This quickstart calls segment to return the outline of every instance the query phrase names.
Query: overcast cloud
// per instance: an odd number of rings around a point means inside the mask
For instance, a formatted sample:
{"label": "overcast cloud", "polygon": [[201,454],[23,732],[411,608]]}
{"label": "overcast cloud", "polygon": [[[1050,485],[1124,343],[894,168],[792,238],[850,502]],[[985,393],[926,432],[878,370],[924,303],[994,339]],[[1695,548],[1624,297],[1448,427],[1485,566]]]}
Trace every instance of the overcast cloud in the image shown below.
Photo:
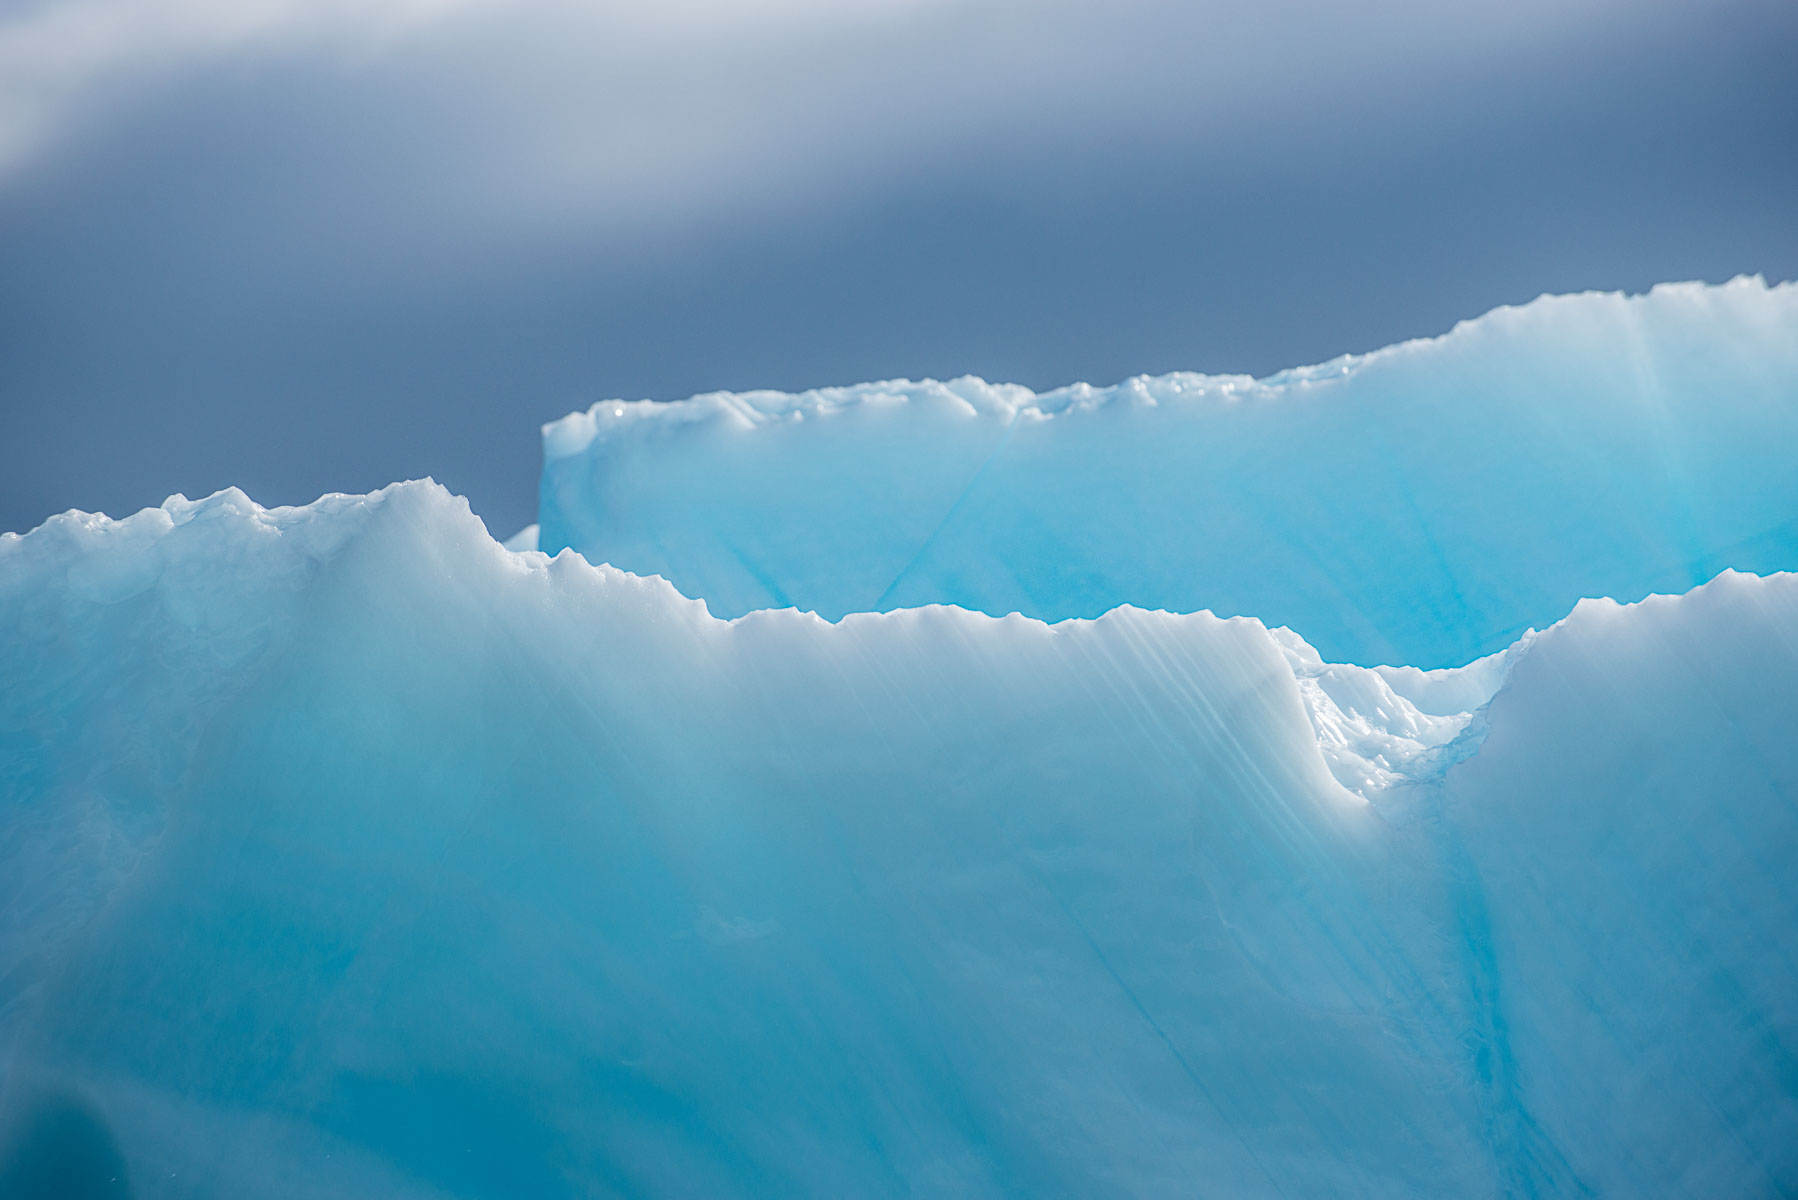
{"label": "overcast cloud", "polygon": [[[1381,120],[1384,141],[1434,137],[1481,112],[1495,83],[1566,54],[1664,34],[1717,9],[1698,0],[1532,0],[1468,5],[1406,0],[1359,5],[1277,0],[1258,3],[1007,0],[659,0],[655,3],[574,3],[561,0],[60,0],[22,7],[0,25],[0,170],[17,174],[39,156],[203,78],[271,79],[318,88],[324,116],[340,118],[352,102],[362,119],[331,128],[336,152],[379,167],[365,201],[420,210],[430,222],[523,220],[590,227],[665,226],[765,205],[828,204],[841,189],[871,189],[948,151],[1005,140],[1053,142],[1123,130],[1203,145],[1268,139],[1320,148],[1347,122]],[[1508,107],[1529,107],[1528,95],[1509,94]]]}
{"label": "overcast cloud", "polygon": [[430,472],[467,494],[501,532],[530,519],[537,423],[610,394],[672,397],[708,387],[805,386],[881,375],[981,373],[1043,386],[1181,367],[1259,372],[1418,335],[1539,292],[1798,270],[1798,106],[1796,6],[1764,0],[1515,0],[1511,4],[1069,3],[1058,0],[668,0],[650,5],[542,0],[58,0],[0,9],[0,523],[21,529],[68,505],[117,511],[234,482],[281,503]]}

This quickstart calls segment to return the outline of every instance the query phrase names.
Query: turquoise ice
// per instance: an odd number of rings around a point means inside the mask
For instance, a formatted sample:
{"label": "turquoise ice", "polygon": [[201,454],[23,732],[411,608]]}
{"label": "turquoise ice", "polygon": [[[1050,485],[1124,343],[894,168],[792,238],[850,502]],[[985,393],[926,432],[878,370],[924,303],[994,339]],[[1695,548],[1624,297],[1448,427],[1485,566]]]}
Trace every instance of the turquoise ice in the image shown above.
{"label": "turquoise ice", "polygon": [[607,401],[545,427],[540,545],[666,578],[722,616],[791,605],[827,616],[938,603],[1052,619],[1096,616],[1118,605],[1251,616],[1299,630],[1329,659],[1439,667],[1469,662],[1561,617],[1581,598],[1685,591],[1727,567],[1763,573],[1798,563],[1798,290],[1743,277],[1725,286],[1666,285],[1638,298],[1607,294],[1548,297],[1464,323],[1447,335],[1261,379],[1180,374],[1044,393],[981,381],[891,382],[802,393],[712,394],[673,404]]}
{"label": "turquoise ice", "polygon": [[[672,582],[497,543],[465,504],[428,481],[268,510],[233,490],[116,519],[70,512],[0,549],[0,1192],[92,1165],[135,1197],[1056,1196],[1768,1196],[1798,1188],[1798,584],[1792,573],[1793,289],[1744,284],[1549,301],[1345,367],[1334,384],[1271,383],[1241,401],[1067,404],[1056,417],[1011,418],[1005,451],[963,445],[995,427],[986,409],[954,410],[945,387],[776,420],[777,401],[631,410],[568,455],[584,418],[552,429],[545,493],[614,456],[624,482],[577,516],[645,553],[658,536]],[[1212,544],[1131,494],[1173,495],[1159,471],[1232,412],[1348,462],[1454,463],[1368,488],[1346,513],[1347,466],[1280,461],[1230,500],[1242,541],[1260,536],[1277,589],[1236,559],[1184,584],[1176,565]],[[1020,555],[1031,477],[1088,497],[1097,514],[1049,540],[1072,555],[1117,540],[1077,603],[1142,586],[1139,605],[1052,621],[939,605],[909,587],[999,587],[974,539]],[[897,535],[854,555],[857,489],[904,478],[903,457],[967,502],[880,613],[833,610],[903,548]],[[1525,403],[1502,389],[1547,367],[1453,368],[1444,348],[1497,340],[1486,365],[1509,363],[1521,327],[1542,332],[1568,369],[1603,377],[1579,342],[1596,328],[1651,330],[1618,383]],[[1531,520],[1567,536],[1531,556],[1507,506],[1449,505],[1510,461],[1523,411],[1540,434]],[[1457,438],[1379,415],[1381,403],[1450,406],[1479,378],[1494,424],[1456,417]],[[1422,522],[1449,569],[1387,561]],[[1452,577],[1483,625],[1418,599]],[[1301,511],[1366,545],[1286,538]],[[1343,582],[1327,596],[1300,588],[1314,547]],[[758,608],[758,575],[818,614]],[[860,515],[901,525],[928,507],[917,496]],[[1430,669],[1349,665],[1405,645]],[[1151,611],[1148,605],[1227,609],[1264,595],[1268,614]],[[1405,390],[1356,392],[1379,369],[1403,374]],[[1112,464],[1069,480],[1079,444]],[[1335,397],[1365,416],[1335,425],[1317,415]],[[1294,613],[1328,624],[1329,653]],[[544,509],[545,545],[568,511]],[[775,477],[805,504],[762,494]]]}

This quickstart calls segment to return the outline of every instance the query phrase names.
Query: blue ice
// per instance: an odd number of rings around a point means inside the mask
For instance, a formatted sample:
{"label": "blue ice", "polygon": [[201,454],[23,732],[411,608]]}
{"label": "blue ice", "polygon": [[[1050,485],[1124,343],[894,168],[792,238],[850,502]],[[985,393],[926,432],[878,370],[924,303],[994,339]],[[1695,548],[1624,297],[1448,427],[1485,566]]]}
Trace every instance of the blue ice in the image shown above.
{"label": "blue ice", "polygon": [[232,490],[115,519],[73,512],[0,542],[0,1195],[183,1197],[1775,1196],[1798,1189],[1798,584],[1791,573],[1794,290],[1748,282],[1542,302],[1468,324],[1447,338],[1261,384],[1160,381],[1038,399],[967,382],[794,398],[726,397],[580,417],[550,429],[541,543],[589,555],[505,548],[461,501],[428,481],[275,509]]}
{"label": "blue ice", "polygon": [[1761,573],[1798,566],[1798,286],[1743,278],[1724,286],[1664,285],[1641,297],[1601,294],[1549,297],[1464,323],[1447,335],[1261,379],[1180,374],[1044,393],[967,378],[944,383],[899,381],[801,393],[711,394],[672,404],[607,401],[545,427],[540,546],[666,578],[722,616],[791,605],[828,617],[945,602],[998,615],[1093,618],[1118,605],[1251,616],[1298,630],[1330,660],[1443,668],[1492,653],[1563,616],[1579,598],[1685,591],[1728,567]]}

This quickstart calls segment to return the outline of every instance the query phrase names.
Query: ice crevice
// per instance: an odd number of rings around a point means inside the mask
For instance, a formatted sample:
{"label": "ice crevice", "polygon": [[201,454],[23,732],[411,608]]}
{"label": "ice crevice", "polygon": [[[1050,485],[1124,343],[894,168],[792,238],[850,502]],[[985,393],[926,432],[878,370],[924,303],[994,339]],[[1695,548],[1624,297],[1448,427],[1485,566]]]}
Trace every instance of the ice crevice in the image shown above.
{"label": "ice crevice", "polygon": [[1447,770],[1477,752],[1486,732],[1485,710],[1537,633],[1531,631],[1509,648],[1462,667],[1421,671],[1415,668],[1327,663],[1293,630],[1278,628],[1269,631],[1291,666],[1297,691],[1331,775],[1347,790],[1371,802],[1397,789],[1439,781]]}

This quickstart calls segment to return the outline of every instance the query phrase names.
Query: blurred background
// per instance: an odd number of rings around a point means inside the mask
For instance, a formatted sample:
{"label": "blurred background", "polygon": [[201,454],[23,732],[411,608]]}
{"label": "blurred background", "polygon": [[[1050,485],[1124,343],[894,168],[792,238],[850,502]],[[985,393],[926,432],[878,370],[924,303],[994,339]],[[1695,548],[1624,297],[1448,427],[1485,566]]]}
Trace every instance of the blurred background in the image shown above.
{"label": "blurred background", "polygon": [[1663,280],[1798,276],[1798,4],[1785,0],[1511,0],[1506,4],[996,0],[669,0],[629,4],[526,0],[15,0],[0,8],[0,529],[22,530],[69,506],[115,513],[236,483],[271,505],[428,474],[464,495],[500,537],[534,519],[539,423],[598,400],[972,373],[1040,388],[1178,369],[1259,374],[1448,330],[1456,321],[1546,292],[1644,288]]}

